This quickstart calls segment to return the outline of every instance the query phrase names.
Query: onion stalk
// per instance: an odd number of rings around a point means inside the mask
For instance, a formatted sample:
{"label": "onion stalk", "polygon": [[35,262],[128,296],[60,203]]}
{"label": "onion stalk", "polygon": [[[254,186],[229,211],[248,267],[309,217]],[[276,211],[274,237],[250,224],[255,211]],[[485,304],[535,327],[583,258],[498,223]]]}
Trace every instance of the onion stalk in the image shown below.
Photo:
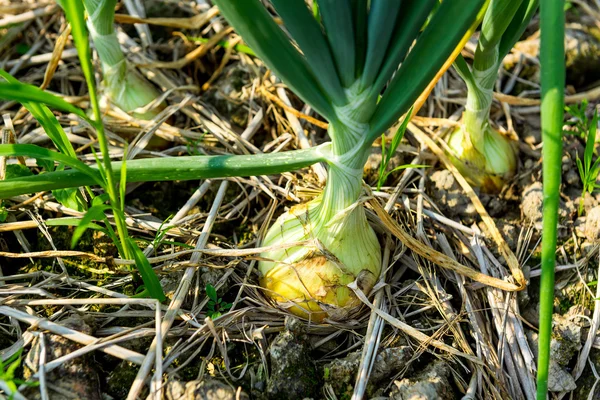
{"label": "onion stalk", "polygon": [[490,124],[489,116],[493,98],[493,91],[502,60],[522,34],[536,10],[538,0],[492,0],[482,20],[481,30],[472,66],[468,66],[465,60],[460,55],[455,64],[455,68],[467,85],[467,101],[461,125],[450,133],[448,143],[452,162],[471,184],[488,193],[498,193],[515,174],[518,166],[516,144],[499,132]]}
{"label": "onion stalk", "polygon": [[146,106],[156,99],[160,95],[155,87],[128,63],[121,49],[114,26],[115,7],[118,0],[82,0],[88,15],[87,22],[89,33],[100,60],[103,74],[104,92],[104,97],[103,101],[113,103],[125,112],[133,112],[140,119],[150,119],[155,116],[155,112],[145,112],[135,113],[135,111]]}

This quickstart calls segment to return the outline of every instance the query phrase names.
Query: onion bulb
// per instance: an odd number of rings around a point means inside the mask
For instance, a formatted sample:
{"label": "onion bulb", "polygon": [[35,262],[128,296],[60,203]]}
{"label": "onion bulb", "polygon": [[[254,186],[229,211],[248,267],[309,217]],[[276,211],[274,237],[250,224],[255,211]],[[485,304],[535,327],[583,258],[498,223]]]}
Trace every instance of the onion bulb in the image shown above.
{"label": "onion bulb", "polygon": [[359,288],[366,293],[370,291],[378,278],[381,270],[381,248],[375,233],[367,221],[364,208],[360,205],[344,210],[329,218],[322,218],[325,206],[322,195],[308,203],[295,206],[280,216],[267,233],[263,243],[264,246],[273,246],[302,241],[308,241],[306,245],[262,252],[259,267],[262,276],[260,282],[267,295],[282,307],[297,315],[319,322],[325,319],[341,320],[346,318],[362,304],[347,285],[356,280]]}
{"label": "onion bulb", "polygon": [[486,124],[482,131],[483,135],[478,135],[478,147],[475,146],[471,136],[465,133],[466,129],[464,124],[452,132],[447,143],[450,149],[450,156],[453,163],[470,184],[481,189],[485,193],[499,193],[507,181],[514,177],[517,169],[517,157],[515,145],[507,138]]}

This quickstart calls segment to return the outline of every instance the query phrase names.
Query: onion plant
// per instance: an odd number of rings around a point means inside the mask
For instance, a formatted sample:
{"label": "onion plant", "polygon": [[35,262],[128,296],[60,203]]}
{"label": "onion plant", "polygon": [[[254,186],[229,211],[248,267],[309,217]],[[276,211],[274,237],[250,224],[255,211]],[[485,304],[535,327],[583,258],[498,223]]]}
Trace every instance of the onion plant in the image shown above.
{"label": "onion plant", "polygon": [[448,142],[452,161],[470,183],[487,193],[499,192],[506,181],[514,176],[518,165],[515,144],[492,127],[489,120],[489,114],[492,103],[494,86],[498,77],[498,72],[503,59],[523,33],[537,8],[538,0],[492,0],[484,16],[472,66],[468,66],[463,57],[459,56],[455,63],[455,69],[467,84],[467,102],[461,125],[451,133]]}
{"label": "onion plant", "polygon": [[[114,104],[126,112],[133,112],[148,105],[158,97],[158,90],[127,62],[126,58],[120,46],[114,26],[115,7],[118,0],[82,0],[87,14],[87,25],[90,37],[93,43],[101,63],[103,78],[104,101]],[[141,112],[136,115],[143,119],[149,119],[155,115],[149,112]],[[66,1],[60,0],[61,5]]]}
{"label": "onion plant", "polygon": [[[127,162],[127,180],[142,181],[265,174],[289,171],[317,162],[328,164],[328,178],[323,193],[308,203],[296,206],[281,215],[266,234],[263,245],[268,246],[310,240],[314,246],[283,247],[263,254],[259,267],[265,292],[277,303],[295,313],[315,320],[343,318],[360,303],[346,285],[355,280],[363,291],[368,293],[380,275],[381,249],[376,234],[369,224],[360,198],[362,189],[362,171],[374,141],[408,111],[481,14],[486,0],[405,0],[318,0],[318,13],[311,12],[304,0],[270,0],[285,25],[282,30],[260,0],[215,0],[221,12],[251,48],[279,78],[305,102],[329,122],[328,133],[331,142],[306,150],[256,156],[189,157],[185,159],[135,160]],[[37,190],[93,184],[92,172],[71,169],[0,182],[0,197]],[[0,145],[0,155],[30,154],[33,147]],[[0,85],[0,95],[10,98],[9,93]],[[117,171],[122,166],[113,163],[112,170]],[[87,167],[96,172],[99,166]]]}
{"label": "onion plant", "polygon": [[550,355],[550,346],[552,335],[552,318],[554,306],[554,277],[556,261],[556,249],[561,179],[562,139],[565,76],[564,43],[565,27],[564,0],[545,0],[540,4],[541,42],[540,54],[542,97],[541,113],[543,170],[543,194],[544,194],[541,262],[542,272],[540,286],[540,308],[537,383],[537,400],[547,399],[547,390]]}

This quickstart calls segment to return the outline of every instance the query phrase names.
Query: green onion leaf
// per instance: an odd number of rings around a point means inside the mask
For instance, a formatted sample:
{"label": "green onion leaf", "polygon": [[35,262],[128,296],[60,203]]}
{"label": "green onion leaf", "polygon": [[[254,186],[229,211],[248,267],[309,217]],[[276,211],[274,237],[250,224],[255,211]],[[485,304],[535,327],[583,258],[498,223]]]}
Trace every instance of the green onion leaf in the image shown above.
{"label": "green onion leaf", "polygon": [[543,220],[541,254],[540,306],[537,378],[537,400],[546,400],[550,359],[550,347],[552,336],[552,318],[554,311],[555,288],[554,277],[556,262],[556,250],[561,183],[562,133],[564,102],[565,72],[564,31],[565,23],[564,0],[545,0],[540,5],[541,41],[540,53],[542,98],[541,111],[543,175]]}
{"label": "green onion leaf", "polygon": [[259,0],[214,0],[221,12],[247,43],[276,74],[285,83],[304,101],[329,120],[336,117],[328,96],[317,82],[304,58],[292,44],[286,35],[273,20],[271,16],[262,5]]}
{"label": "green onion leaf", "polygon": [[[274,174],[296,170],[325,160],[322,152],[325,148],[316,147],[310,149],[276,153],[229,156],[192,156],[131,160],[127,161],[127,182],[142,182],[172,180],[191,180],[237,176],[254,176]],[[0,156],[28,156],[44,159],[53,159],[80,170],[66,170],[50,172],[30,177],[23,177],[0,181],[0,198],[7,198],[22,194],[57,189],[102,184],[98,169],[102,164],[91,167],[76,159],[31,144],[19,144],[15,145],[0,145]],[[111,162],[114,180],[118,179],[122,164],[121,162]]]}
{"label": "green onion leaf", "polygon": [[308,64],[317,79],[323,88],[331,97],[336,104],[341,105],[347,100],[341,85],[327,40],[324,35],[319,24],[315,19],[308,8],[304,0],[271,0],[276,10],[285,23],[285,26],[302,51],[308,62]]}
{"label": "green onion leaf", "polygon": [[398,68],[398,66],[404,59],[409,49],[433,8],[437,4],[436,0],[404,0],[402,8],[385,57],[377,78],[372,89],[372,93],[378,95]]}
{"label": "green onion leaf", "polygon": [[364,88],[369,87],[376,78],[383,60],[386,56],[388,45],[390,41],[398,15],[402,1],[400,0],[372,0],[368,20],[368,45],[364,71],[362,75],[362,84]]}
{"label": "green onion leaf", "polygon": [[322,22],[332,51],[334,56],[338,74],[342,80],[342,84],[347,88],[351,86],[355,80],[355,38],[351,0],[317,0],[322,18]]}
{"label": "green onion leaf", "polygon": [[[371,120],[369,138],[374,139],[392,125],[402,115],[406,112],[421,93],[424,88],[433,78],[455,48],[471,25],[485,0],[444,0],[438,9],[425,30],[390,83]],[[448,21],[453,22],[449,26]]]}
{"label": "green onion leaf", "polygon": [[354,25],[355,40],[356,78],[359,78],[362,74],[364,67],[367,50],[368,31],[368,4],[369,0],[352,0],[352,10]]}
{"label": "green onion leaf", "polygon": [[511,22],[505,31],[499,44],[499,59],[502,60],[520,38],[527,27],[530,21],[538,8],[539,0],[523,0],[520,7],[513,17]]}

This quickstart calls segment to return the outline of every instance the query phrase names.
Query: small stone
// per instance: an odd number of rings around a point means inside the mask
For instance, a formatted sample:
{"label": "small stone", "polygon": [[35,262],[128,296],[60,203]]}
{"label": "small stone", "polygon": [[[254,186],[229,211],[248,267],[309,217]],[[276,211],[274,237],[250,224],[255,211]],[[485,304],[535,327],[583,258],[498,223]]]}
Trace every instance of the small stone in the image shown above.
{"label": "small stone", "polygon": [[586,219],[584,227],[584,234],[588,241],[593,242],[597,242],[600,238],[600,206],[596,206],[587,212]]}
{"label": "small stone", "polygon": [[[565,317],[559,314],[553,314],[553,324],[552,337],[550,347],[550,367],[548,379],[548,391],[557,392],[576,390],[576,386],[573,378],[565,369],[575,355],[581,348],[581,318],[575,318],[575,313],[582,311],[576,308],[572,308]],[[537,359],[538,355],[538,345],[539,335],[529,330],[526,335],[535,358]]]}
{"label": "small stone", "polygon": [[567,366],[572,358],[581,348],[581,326],[573,322],[572,320],[558,314],[553,314],[553,331],[551,343],[551,359],[561,366]]}
{"label": "small stone", "polygon": [[171,380],[166,383],[164,388],[163,395],[163,400],[179,400],[184,398],[185,392],[185,384],[178,380]]}
{"label": "small stone", "polygon": [[391,400],[453,400],[455,397],[454,392],[449,382],[450,368],[445,362],[437,360],[430,364],[419,374],[411,378],[405,378],[399,381],[394,382],[395,387],[393,388],[389,398]]}
{"label": "small stone", "polygon": [[501,220],[496,221],[497,226],[501,232],[504,239],[509,247],[514,251],[516,248],[519,236],[519,232],[516,226],[505,222]]}
{"label": "small stone", "polygon": [[572,375],[567,372],[559,365],[555,361],[551,360],[550,362],[548,376],[548,390],[551,392],[569,392],[577,389],[577,385]]}
{"label": "small stone", "polygon": [[565,172],[564,174],[564,181],[567,185],[572,186],[576,185],[580,183],[580,177],[576,169],[572,168]]}

